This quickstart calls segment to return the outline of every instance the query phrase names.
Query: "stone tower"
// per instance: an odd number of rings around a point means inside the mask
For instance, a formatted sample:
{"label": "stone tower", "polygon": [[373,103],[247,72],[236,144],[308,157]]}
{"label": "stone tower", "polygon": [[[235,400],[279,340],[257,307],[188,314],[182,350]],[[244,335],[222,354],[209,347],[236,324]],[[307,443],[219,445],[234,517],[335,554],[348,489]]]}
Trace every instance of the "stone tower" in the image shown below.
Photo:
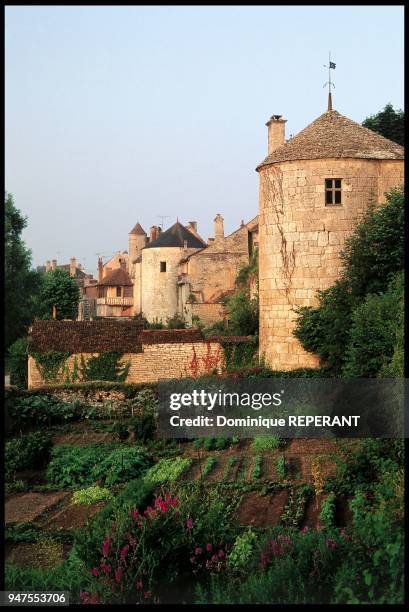
{"label": "stone tower", "polygon": [[296,317],[295,307],[317,305],[316,292],[332,285],[339,276],[341,269],[340,253],[346,237],[351,233],[359,216],[364,212],[370,201],[381,202],[386,191],[403,183],[404,157],[403,147],[350,120],[334,110],[330,109],[294,137],[285,142],[284,121],[280,115],[273,115],[268,122],[268,156],[257,168],[260,178],[259,215],[259,293],[260,315],[260,355],[272,369],[281,370],[319,366],[318,357],[304,351],[292,333]]}
{"label": "stone tower", "polygon": [[128,243],[129,263],[131,267],[135,260],[140,256],[142,248],[144,248],[146,244],[146,233],[138,222],[128,234]]}
{"label": "stone tower", "polygon": [[178,304],[178,285],[179,263],[182,258],[187,256],[206,246],[202,240],[180,223],[177,222],[167,230],[154,235],[153,238],[142,251],[141,272],[141,311],[148,321],[152,322],[156,320],[163,322],[181,312],[181,304]]}

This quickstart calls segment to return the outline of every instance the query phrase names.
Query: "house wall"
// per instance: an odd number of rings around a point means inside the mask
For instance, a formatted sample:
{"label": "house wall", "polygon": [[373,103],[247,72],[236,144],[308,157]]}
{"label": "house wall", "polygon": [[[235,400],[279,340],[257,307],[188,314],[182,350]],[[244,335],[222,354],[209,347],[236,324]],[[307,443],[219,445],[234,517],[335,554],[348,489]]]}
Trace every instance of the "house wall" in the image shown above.
{"label": "house wall", "polygon": [[[315,306],[317,302],[317,290],[328,288],[338,279],[342,268],[340,254],[345,242],[371,199],[378,203],[384,200],[384,192],[403,183],[404,171],[403,161],[396,160],[346,159],[327,159],[280,162],[260,169],[259,228],[259,288],[260,310],[260,354],[273,369],[286,370],[301,367],[314,367],[319,365],[317,356],[305,352],[292,334],[297,316],[294,308],[302,306]],[[342,206],[325,206],[325,178],[342,178]]]}

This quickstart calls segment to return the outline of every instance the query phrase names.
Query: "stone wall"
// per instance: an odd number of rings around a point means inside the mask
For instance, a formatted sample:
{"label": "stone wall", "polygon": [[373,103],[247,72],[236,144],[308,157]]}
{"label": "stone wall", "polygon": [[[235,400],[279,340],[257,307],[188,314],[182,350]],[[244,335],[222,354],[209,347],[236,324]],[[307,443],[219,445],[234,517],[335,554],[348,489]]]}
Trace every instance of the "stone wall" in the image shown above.
{"label": "stone wall", "polygon": [[[260,354],[273,369],[285,370],[303,367],[319,366],[317,357],[304,351],[292,334],[297,316],[295,309],[301,306],[313,306],[317,304],[317,290],[329,288],[339,277],[342,268],[340,256],[346,237],[350,235],[358,219],[366,209],[370,200],[378,203],[384,200],[384,192],[403,183],[403,161],[396,160],[348,159],[323,159],[281,162],[260,169],[259,240],[260,350]],[[342,206],[325,206],[324,182],[326,178],[342,178]]]}
{"label": "stone wall", "polygon": [[188,325],[192,325],[192,317],[197,317],[206,327],[218,321],[222,321],[225,317],[225,309],[222,303],[193,303],[185,305],[185,319]]}
{"label": "stone wall", "polygon": [[[143,351],[136,353],[125,353],[122,358],[123,363],[131,362],[126,383],[154,382],[161,379],[172,378],[195,377],[215,370],[222,372],[224,361],[224,356],[222,345],[216,340],[208,341],[202,340],[190,342],[166,342],[147,344],[143,344]],[[34,358],[29,355],[28,366],[28,389],[44,386],[45,382],[42,378]],[[81,354],[86,359],[99,353],[77,353],[69,356],[65,364],[72,373],[75,356],[80,364]],[[63,370],[54,384],[63,384],[65,380],[65,374]]]}

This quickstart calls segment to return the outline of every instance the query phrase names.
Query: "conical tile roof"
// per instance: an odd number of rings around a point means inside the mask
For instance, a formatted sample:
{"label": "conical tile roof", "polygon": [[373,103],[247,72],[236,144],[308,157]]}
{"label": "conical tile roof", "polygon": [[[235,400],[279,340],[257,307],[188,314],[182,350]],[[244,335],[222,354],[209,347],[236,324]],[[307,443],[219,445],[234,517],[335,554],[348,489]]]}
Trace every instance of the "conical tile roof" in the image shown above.
{"label": "conical tile roof", "polygon": [[129,233],[129,234],[144,235],[145,237],[146,233],[141,226],[139,222],[137,222],[135,226],[133,228]]}
{"label": "conical tile roof", "polygon": [[332,158],[392,159],[404,159],[404,148],[400,145],[353,121],[333,109],[324,113],[295,136],[267,156],[257,169],[273,163],[294,160]]}
{"label": "conical tile roof", "polygon": [[157,238],[151,242],[147,244],[145,248],[176,247],[184,247],[185,240],[187,243],[187,248],[202,248],[207,245],[178,221],[167,230],[163,232],[161,232]]}

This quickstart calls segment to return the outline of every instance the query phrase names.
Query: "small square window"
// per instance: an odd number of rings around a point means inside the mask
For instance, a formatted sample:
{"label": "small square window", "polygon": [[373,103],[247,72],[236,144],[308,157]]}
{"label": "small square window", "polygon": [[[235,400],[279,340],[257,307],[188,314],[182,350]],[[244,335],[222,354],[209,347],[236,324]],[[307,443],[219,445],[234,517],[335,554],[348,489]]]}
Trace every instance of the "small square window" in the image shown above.
{"label": "small square window", "polygon": [[325,205],[342,205],[342,179],[325,179]]}
{"label": "small square window", "polygon": [[161,261],[160,264],[160,272],[166,272],[166,262]]}
{"label": "small square window", "polygon": [[116,287],[116,295],[117,297],[121,297],[121,287]]}

